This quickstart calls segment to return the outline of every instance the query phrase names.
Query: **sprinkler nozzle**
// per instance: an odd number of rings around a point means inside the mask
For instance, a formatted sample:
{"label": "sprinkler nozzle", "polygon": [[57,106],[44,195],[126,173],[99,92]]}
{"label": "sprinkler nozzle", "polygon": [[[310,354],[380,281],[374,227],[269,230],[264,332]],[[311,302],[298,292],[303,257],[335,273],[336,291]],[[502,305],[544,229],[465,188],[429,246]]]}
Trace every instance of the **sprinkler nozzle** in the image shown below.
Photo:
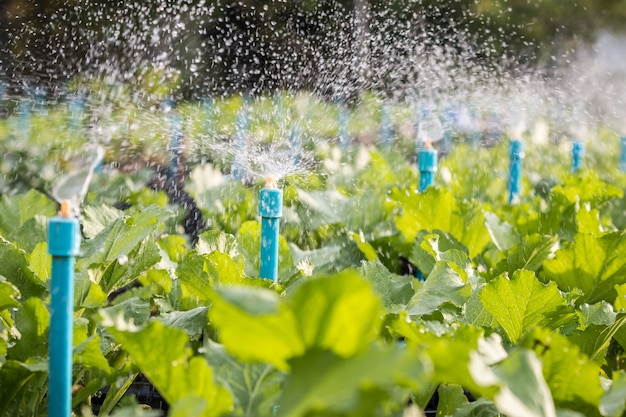
{"label": "sprinkler nozzle", "polygon": [[431,141],[430,140],[426,140],[424,146],[425,149],[433,149],[433,146]]}
{"label": "sprinkler nozzle", "polygon": [[68,200],[63,200],[60,207],[59,216],[63,218],[71,218],[72,216],[72,211],[71,202]]}
{"label": "sprinkler nozzle", "polygon": [[265,188],[268,189],[275,189],[277,188],[277,184],[275,178],[271,176],[267,176],[269,177],[266,177],[266,183]]}

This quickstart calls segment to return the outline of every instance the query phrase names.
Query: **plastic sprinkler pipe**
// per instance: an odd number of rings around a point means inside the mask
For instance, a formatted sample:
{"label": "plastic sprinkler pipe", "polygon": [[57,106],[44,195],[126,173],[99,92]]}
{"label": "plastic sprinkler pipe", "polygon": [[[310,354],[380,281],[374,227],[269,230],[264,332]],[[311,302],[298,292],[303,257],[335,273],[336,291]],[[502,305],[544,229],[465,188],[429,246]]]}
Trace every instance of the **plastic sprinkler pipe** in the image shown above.
{"label": "plastic sprinkler pipe", "polygon": [[391,145],[393,132],[392,125],[390,110],[388,103],[382,103],[380,110],[380,127],[381,143],[383,147],[390,147]]}
{"label": "plastic sprinkler pipe", "polygon": [[238,181],[242,180],[245,174],[244,161],[244,156],[247,145],[247,133],[249,126],[249,118],[248,105],[249,99],[244,97],[244,102],[237,115],[236,124],[235,141],[234,145],[235,157],[232,173],[234,179]]}
{"label": "plastic sprinkler pipe", "polygon": [[67,417],[71,415],[72,361],[74,301],[74,257],[78,255],[80,247],[80,227],[77,219],[71,216],[72,209],[68,200],[61,202],[61,209],[58,216],[53,217],[49,220],[48,239],[48,251],[52,256],[51,283],[51,320],[49,338],[50,351],[49,356],[49,372],[48,417]]}
{"label": "plastic sprinkler pipe", "polygon": [[574,140],[572,144],[572,164],[571,168],[573,173],[577,173],[580,170],[584,156],[584,144],[579,140]]}
{"label": "plastic sprinkler pipe", "polygon": [[424,146],[418,151],[418,155],[419,181],[419,192],[423,192],[430,186],[434,184],[434,178],[437,168],[438,152],[432,146],[431,142],[427,141]]}
{"label": "plastic sprinkler pipe", "polygon": [[626,135],[622,135],[624,136],[620,136],[620,167],[623,172],[626,172]]}
{"label": "plastic sprinkler pipe", "polygon": [[261,190],[260,195],[259,214],[262,219],[260,257],[260,278],[267,279],[277,283],[278,275],[279,237],[279,226],[282,215],[282,203],[283,193],[281,189],[277,188],[276,182],[272,177],[268,177],[265,187]]}
{"label": "plastic sprinkler pipe", "polygon": [[203,100],[201,105],[202,123],[202,133],[205,134],[214,130],[215,116],[215,108],[214,110],[215,104],[213,98],[210,97]]}
{"label": "plastic sprinkler pipe", "polygon": [[511,139],[509,145],[510,166],[509,185],[509,198],[508,200],[510,204],[516,202],[519,198],[521,187],[521,183],[522,161],[524,157],[524,145],[522,141],[518,139]]}

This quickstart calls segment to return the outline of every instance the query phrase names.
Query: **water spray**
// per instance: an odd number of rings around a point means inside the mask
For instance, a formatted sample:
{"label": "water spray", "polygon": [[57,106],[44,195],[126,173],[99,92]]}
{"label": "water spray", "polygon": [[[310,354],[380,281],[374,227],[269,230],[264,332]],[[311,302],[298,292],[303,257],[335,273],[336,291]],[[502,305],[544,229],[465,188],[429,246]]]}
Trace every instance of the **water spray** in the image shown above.
{"label": "water spray", "polygon": [[31,123],[31,99],[24,97],[19,101],[18,110],[17,133],[20,138],[26,140],[30,137]]}
{"label": "water spray", "polygon": [[267,178],[265,187],[260,192],[259,214],[262,219],[260,255],[260,278],[267,279],[277,283],[278,275],[279,241],[279,231],[280,219],[282,216],[282,209],[283,191],[277,187],[276,180],[271,176]]}
{"label": "water spray", "polygon": [[245,167],[245,154],[247,146],[247,140],[249,125],[249,115],[250,97],[245,96],[242,105],[239,110],[236,120],[234,146],[235,157],[232,172],[232,176],[235,180],[240,181],[242,180],[246,172]]}
{"label": "water spray", "polygon": [[349,117],[349,113],[344,98],[337,99],[339,108],[338,111],[338,132],[339,144],[342,149],[347,149],[350,142],[350,137],[348,127]]}
{"label": "water spray", "polygon": [[392,142],[393,131],[392,124],[390,108],[389,104],[382,102],[380,109],[380,127],[381,145],[386,148],[390,147]]}
{"label": "water spray", "polygon": [[72,211],[71,203],[66,200],[61,203],[61,209],[58,216],[53,217],[49,220],[48,239],[48,252],[52,257],[50,297],[51,320],[49,338],[50,351],[49,356],[49,381],[48,404],[48,417],[67,417],[71,415],[72,385],[72,362],[74,303],[74,257],[78,255],[80,247],[80,226],[78,220],[72,216]]}
{"label": "water spray", "polygon": [[69,104],[69,126],[72,131],[77,132],[82,129],[83,119],[84,115],[85,99],[84,95],[78,92],[71,96]]}
{"label": "water spray", "polygon": [[209,97],[204,99],[201,104],[202,130],[202,134],[207,134],[215,129],[215,103],[213,98]]}

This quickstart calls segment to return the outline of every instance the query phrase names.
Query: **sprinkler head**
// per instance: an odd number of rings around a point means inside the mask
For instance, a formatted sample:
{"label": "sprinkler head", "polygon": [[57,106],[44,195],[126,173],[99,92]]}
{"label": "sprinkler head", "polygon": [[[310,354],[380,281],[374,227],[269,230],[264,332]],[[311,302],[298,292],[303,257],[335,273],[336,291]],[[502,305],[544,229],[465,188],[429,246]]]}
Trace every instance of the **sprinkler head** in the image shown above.
{"label": "sprinkler head", "polygon": [[424,148],[427,149],[433,149],[433,146],[431,141],[430,140],[426,140],[425,145],[424,143]]}
{"label": "sprinkler head", "polygon": [[277,184],[275,178],[271,176],[267,176],[266,179],[266,183],[265,188],[268,189],[275,189],[277,188]]}
{"label": "sprinkler head", "polygon": [[72,216],[72,206],[70,201],[68,200],[65,200],[61,201],[60,206],[59,216],[63,218],[71,218]]}

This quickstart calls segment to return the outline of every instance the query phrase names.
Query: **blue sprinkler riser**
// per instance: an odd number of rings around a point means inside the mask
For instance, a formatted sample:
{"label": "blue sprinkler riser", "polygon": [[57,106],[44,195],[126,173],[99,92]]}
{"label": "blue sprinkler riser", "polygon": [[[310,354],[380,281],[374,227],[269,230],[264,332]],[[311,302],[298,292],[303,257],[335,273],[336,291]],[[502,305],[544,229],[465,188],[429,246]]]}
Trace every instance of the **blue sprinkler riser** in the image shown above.
{"label": "blue sprinkler riser", "polygon": [[437,168],[438,153],[437,150],[428,148],[421,148],[418,153],[419,184],[419,192],[423,192],[430,186],[434,184],[434,179]]}
{"label": "blue sprinkler riser", "polygon": [[578,140],[574,140],[572,144],[572,166],[571,168],[573,173],[577,173],[581,169],[584,156],[584,144]]}
{"label": "blue sprinkler riser", "polygon": [[508,199],[509,203],[515,202],[518,198],[521,191],[522,163],[524,156],[524,146],[523,142],[517,139],[511,139],[509,145],[510,166],[509,183],[509,197]]}
{"label": "blue sprinkler riser", "polygon": [[261,190],[260,196],[259,213],[262,219],[260,257],[260,278],[267,279],[277,283],[278,275],[279,241],[279,233],[280,219],[282,216],[282,204],[283,194],[282,190],[273,188],[265,188]]}
{"label": "blue sprinkler riser", "polygon": [[54,217],[50,219],[48,233],[48,251],[52,256],[51,283],[51,318],[49,340],[50,349],[49,356],[49,374],[48,417],[67,417],[71,415],[72,362],[74,303],[74,257],[78,254],[80,247],[79,231],[80,227],[78,222],[75,218]]}
{"label": "blue sprinkler riser", "polygon": [[619,164],[620,167],[623,172],[626,172],[626,136],[620,136],[619,141],[620,145]]}

